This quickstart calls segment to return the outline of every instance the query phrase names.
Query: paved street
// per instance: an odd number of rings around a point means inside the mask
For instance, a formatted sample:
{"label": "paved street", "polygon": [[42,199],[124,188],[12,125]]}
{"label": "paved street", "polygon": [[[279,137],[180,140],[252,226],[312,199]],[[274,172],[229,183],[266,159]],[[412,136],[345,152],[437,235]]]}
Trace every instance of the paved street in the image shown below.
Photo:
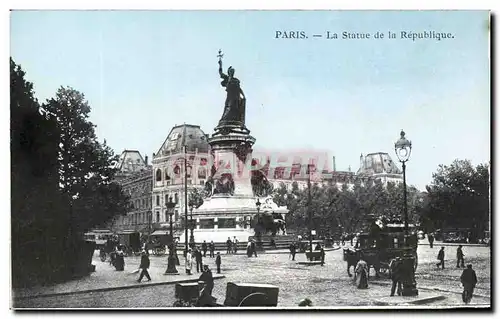
{"label": "paved street", "polygon": [[[221,304],[225,300],[226,283],[234,282],[266,283],[276,285],[280,288],[278,306],[285,307],[296,306],[301,299],[307,297],[311,299],[315,306],[373,306],[377,300],[384,296],[388,296],[390,291],[389,279],[375,280],[372,273],[370,279],[374,280],[368,290],[358,290],[351,282],[346,272],[346,264],[342,259],[342,249],[326,252],[326,266],[302,266],[290,260],[288,254],[261,254],[256,258],[249,258],[244,255],[222,255],[222,272],[226,278],[216,280],[213,294]],[[174,301],[174,285],[149,286],[146,282],[141,287],[129,289],[56,296],[18,299],[15,307],[60,307],[93,308],[108,307],[115,308],[132,307],[170,307]],[[446,246],[446,269],[438,270],[435,265],[436,256],[440,246],[438,242],[433,249],[426,245],[419,246],[419,265],[417,271],[417,282],[421,295],[436,294],[444,295],[445,299],[431,304],[442,306],[462,306],[461,295],[462,288],[459,279],[462,270],[456,268],[455,256],[456,246]],[[125,272],[116,272],[108,265],[96,260],[97,272],[84,279],[52,289],[52,291],[86,290],[96,286],[96,282],[105,279],[108,286],[133,285],[138,275],[128,273],[139,265],[139,257],[128,257],[126,261]],[[464,247],[465,261],[474,265],[479,281],[472,304],[483,305],[490,303],[490,249],[486,247]],[[166,268],[166,257],[151,257],[152,267],[151,271],[153,282],[166,279],[163,273]],[[206,258],[206,263],[215,269],[214,259]],[[297,261],[305,260],[304,254],[297,254]],[[183,273],[183,264],[177,268]],[[187,275],[174,276],[180,279]]]}

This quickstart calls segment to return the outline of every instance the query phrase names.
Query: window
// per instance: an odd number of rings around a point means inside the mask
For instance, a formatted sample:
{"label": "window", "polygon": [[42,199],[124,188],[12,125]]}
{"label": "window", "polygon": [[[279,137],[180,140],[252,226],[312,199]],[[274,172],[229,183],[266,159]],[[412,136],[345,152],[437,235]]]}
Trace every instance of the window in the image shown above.
{"label": "window", "polygon": [[167,170],[165,170],[165,180],[169,181],[171,179],[169,175],[168,174]]}
{"label": "window", "polygon": [[234,218],[219,218],[218,221],[218,228],[234,228],[236,227],[236,223]]}
{"label": "window", "polygon": [[180,219],[179,218],[179,211],[176,209],[174,213],[175,219],[176,220]]}
{"label": "window", "polygon": [[174,203],[176,203],[177,205],[179,198],[178,200],[178,195],[176,192],[174,195]]}
{"label": "window", "polygon": [[165,210],[165,221],[169,222],[170,221],[168,211],[169,210]]}
{"label": "window", "polygon": [[160,221],[160,213],[158,210],[156,213],[156,223],[159,223]]}
{"label": "window", "polygon": [[156,172],[156,181],[158,182],[162,180],[162,176],[161,169],[158,169]]}
{"label": "window", "polygon": [[200,219],[200,229],[213,229],[214,227],[214,219]]}
{"label": "window", "polygon": [[200,185],[202,185],[202,187],[205,183],[205,181],[204,180],[200,180]]}
{"label": "window", "polygon": [[156,197],[156,205],[159,206],[160,206],[160,197],[158,194]]}
{"label": "window", "polygon": [[165,197],[165,205],[169,202],[168,198],[168,194],[166,194]]}
{"label": "window", "polygon": [[187,166],[187,177],[191,177],[191,174],[192,170],[191,166]]}

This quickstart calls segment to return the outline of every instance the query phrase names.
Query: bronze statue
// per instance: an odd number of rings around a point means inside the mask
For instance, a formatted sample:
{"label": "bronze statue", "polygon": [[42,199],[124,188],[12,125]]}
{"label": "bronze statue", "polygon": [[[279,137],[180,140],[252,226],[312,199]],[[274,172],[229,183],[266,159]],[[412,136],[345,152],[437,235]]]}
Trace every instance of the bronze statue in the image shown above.
{"label": "bronze statue", "polygon": [[222,56],[224,56],[219,49],[219,62],[219,74],[222,79],[221,85],[226,88],[227,95],[223,114],[220,120],[219,125],[227,124],[234,125],[240,125],[244,126],[245,118],[245,107],[246,101],[245,96],[240,86],[240,81],[234,77],[235,69],[231,66],[228,68],[227,75],[223,73],[222,68]]}

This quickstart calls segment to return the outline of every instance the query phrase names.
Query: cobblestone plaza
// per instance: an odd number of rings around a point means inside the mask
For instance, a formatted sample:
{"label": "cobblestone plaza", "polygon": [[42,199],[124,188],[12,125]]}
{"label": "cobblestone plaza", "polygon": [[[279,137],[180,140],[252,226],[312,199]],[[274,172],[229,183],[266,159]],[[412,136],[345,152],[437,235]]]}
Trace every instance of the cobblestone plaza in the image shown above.
{"label": "cobblestone plaza", "polygon": [[[295,262],[290,260],[288,251],[270,251],[251,258],[243,254],[233,255],[222,254],[222,274],[226,278],[216,279],[213,294],[219,304],[224,302],[227,282],[268,283],[279,287],[278,307],[295,307],[302,298],[311,298],[314,307],[371,307],[396,305],[417,307],[411,303],[411,297],[388,297],[390,292],[390,280],[386,278],[376,279],[372,269],[368,290],[356,289],[346,271],[346,264],[342,258],[342,248],[326,252],[326,264],[322,266],[304,266],[296,263],[305,260],[304,254],[298,254]],[[158,284],[162,282],[188,279],[183,272],[184,263],[176,267],[181,274],[176,276],[163,275],[167,262],[166,256],[151,258],[151,271],[152,281],[126,290],[127,286],[136,285],[137,274],[130,274],[139,264],[139,257],[127,257],[124,272],[117,272],[106,262],[101,262],[96,256],[93,263],[97,265],[96,272],[89,277],[48,288],[26,291],[15,291],[16,296],[27,296],[31,293],[35,297],[15,298],[14,303],[15,308],[132,308],[171,307],[175,301],[173,284]],[[459,280],[462,270],[456,268],[455,245],[446,245],[445,270],[438,270],[434,264],[440,242],[431,249],[427,244],[421,244],[418,249],[419,261],[416,278],[421,297],[439,297],[433,301],[418,307],[459,307],[463,305],[461,298],[462,287]],[[477,245],[464,247],[467,263],[472,263],[477,273],[478,283],[471,304],[477,306],[490,306],[491,287],[490,258],[490,248]],[[203,261],[215,270],[214,259],[206,257]],[[196,279],[199,275],[195,272],[191,279]]]}

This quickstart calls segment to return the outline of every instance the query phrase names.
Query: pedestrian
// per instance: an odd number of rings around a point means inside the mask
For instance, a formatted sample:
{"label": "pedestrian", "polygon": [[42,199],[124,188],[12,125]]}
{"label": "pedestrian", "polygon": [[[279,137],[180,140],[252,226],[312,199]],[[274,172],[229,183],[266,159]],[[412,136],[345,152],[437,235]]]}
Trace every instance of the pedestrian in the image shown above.
{"label": "pedestrian", "polygon": [[471,300],[473,295],[474,289],[477,283],[477,277],[475,272],[472,268],[472,264],[468,264],[466,270],[465,268],[460,278],[464,289],[462,296],[464,303],[468,304]]}
{"label": "pedestrian", "polygon": [[343,247],[345,244],[346,235],[344,232],[341,236],[341,239],[342,243],[341,243]]}
{"label": "pedestrian", "polygon": [[434,237],[433,233],[429,233],[428,235],[428,239],[430,247],[431,248],[433,248],[434,238]]}
{"label": "pedestrian", "polygon": [[252,257],[253,252],[252,251],[252,247],[251,242],[250,240],[247,244],[247,248],[246,249],[247,255],[248,257]]}
{"label": "pedestrian", "polygon": [[152,281],[148,272],[148,268],[150,267],[150,260],[146,250],[144,250],[142,251],[141,262],[139,268],[142,270],[138,279],[137,282],[141,282],[142,279],[145,275],[147,279],[149,281]]}
{"label": "pedestrian", "polygon": [[229,236],[226,242],[227,249],[226,254],[231,254],[232,252],[232,242]]}
{"label": "pedestrian", "polygon": [[185,266],[186,274],[189,275],[191,275],[192,261],[192,252],[191,248],[189,248],[187,254],[186,253]]}
{"label": "pedestrian", "polygon": [[295,261],[296,250],[296,246],[295,242],[292,242],[289,247],[290,251],[290,256],[292,257],[292,261]]}
{"label": "pedestrian", "polygon": [[116,271],[124,271],[124,253],[121,246],[120,245],[117,249],[116,254],[115,265],[114,263]]}
{"label": "pedestrian", "polygon": [[324,266],[325,260],[325,251],[323,247],[320,247],[320,252],[321,262],[321,266]]}
{"label": "pedestrian", "polygon": [[456,258],[457,256],[457,268],[461,268],[459,267],[465,268],[464,261],[464,254],[462,249],[462,245],[459,245],[457,249]]}
{"label": "pedestrian", "polygon": [[252,238],[251,245],[251,250],[255,257],[257,257],[256,245],[254,240]]}
{"label": "pedestrian", "polygon": [[390,296],[394,296],[395,291],[397,286],[397,295],[401,297],[402,289],[402,261],[400,257],[396,257],[396,258],[391,260],[391,262],[389,266],[392,283],[391,292]]}
{"label": "pedestrian", "polygon": [[214,285],[214,281],[212,273],[208,266],[209,265],[204,265],[204,268],[202,273],[198,281],[204,282],[204,286],[200,293],[199,304],[197,305],[202,306],[209,306],[213,305],[212,292]]}
{"label": "pedestrian", "polygon": [[196,265],[197,271],[198,273],[203,271],[202,257],[202,253],[200,249],[199,248],[195,248],[195,255]]}
{"label": "pedestrian", "polygon": [[438,254],[437,259],[440,261],[436,264],[438,268],[439,268],[441,265],[443,270],[445,268],[444,265],[445,252],[444,251],[445,247],[443,245],[440,250]]}
{"label": "pedestrian", "polygon": [[202,247],[203,253],[203,257],[206,257],[207,247],[208,249],[206,241],[204,240],[201,247]]}
{"label": "pedestrian", "polygon": [[358,289],[367,289],[368,287],[368,266],[364,258],[363,254],[361,254],[358,262],[355,269],[354,281],[356,284]]}
{"label": "pedestrian", "polygon": [[214,255],[215,249],[215,245],[213,241],[213,239],[209,245],[210,253],[210,257],[213,258],[215,257],[215,253]]}
{"label": "pedestrian", "polygon": [[234,254],[237,254],[238,246],[238,241],[236,237],[237,236],[234,236],[233,243]]}
{"label": "pedestrian", "polygon": [[221,263],[221,259],[220,252],[217,252],[216,260],[215,261],[217,269],[217,274],[220,274],[221,272],[221,267],[220,269]]}

